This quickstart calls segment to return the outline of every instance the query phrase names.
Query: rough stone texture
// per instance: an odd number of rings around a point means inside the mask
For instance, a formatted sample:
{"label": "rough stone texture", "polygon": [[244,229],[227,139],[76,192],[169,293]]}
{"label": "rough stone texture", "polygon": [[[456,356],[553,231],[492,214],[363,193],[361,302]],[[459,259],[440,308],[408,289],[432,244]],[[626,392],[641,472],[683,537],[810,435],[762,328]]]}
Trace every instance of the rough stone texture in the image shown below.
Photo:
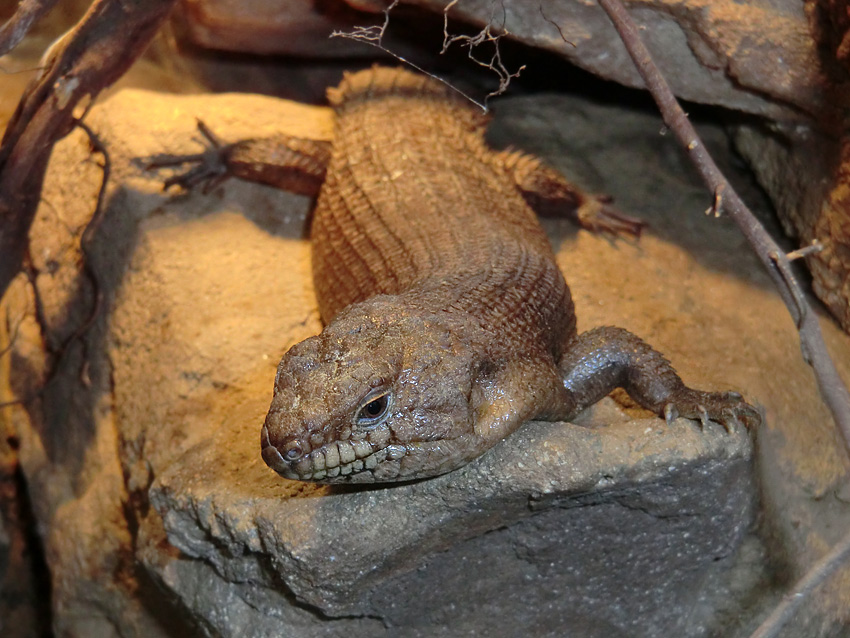
{"label": "rough stone texture", "polygon": [[759,180],[774,201],[786,233],[797,239],[799,246],[807,246],[817,239],[823,249],[805,259],[812,274],[814,291],[846,329],[850,333],[850,140],[827,135],[809,126],[767,126],[754,123],[736,127],[735,144],[752,166]]}
{"label": "rough stone texture", "polygon": [[[670,428],[632,407],[633,421],[610,399],[582,416],[581,424],[530,424],[471,466],[436,480],[382,489],[333,489],[283,481],[260,463],[257,440],[280,353],[319,328],[309,277],[308,246],[302,238],[307,200],[234,181],[212,193],[169,201],[131,158],[162,151],[188,152],[195,115],[227,139],[276,131],[329,137],[328,112],[251,96],[179,98],[125,91],[91,113],[89,123],[106,139],[114,162],[107,217],[97,236],[93,262],[105,285],[107,308],[86,336],[89,365],[82,367],[82,348],[75,342],[42,400],[0,412],[20,440],[19,456],[52,574],[54,627],[58,636],[293,635],[411,635],[467,635],[477,630],[558,635],[744,635],[772,594],[759,540],[751,535],[735,555],[753,511],[748,438],[680,420]],[[566,219],[545,222],[575,296],[580,330],[610,322],[636,331],[668,355],[688,382],[711,389],[735,387],[767,409],[757,446],[768,548],[792,578],[823,553],[850,521],[846,465],[808,370],[801,361],[791,321],[734,229],[701,213],[710,203],[655,117],[563,97],[537,97],[503,101],[491,139],[539,153],[586,187],[611,193],[625,211],[647,218],[652,230],[637,244],[578,232]],[[22,395],[40,383],[50,366],[41,335],[56,345],[86,318],[92,298],[76,245],[99,184],[100,171],[79,131],[57,146],[32,238],[43,316],[35,321],[31,289],[22,277],[4,301],[4,317],[26,317],[12,353],[10,389]],[[800,621],[798,636],[827,636],[846,619],[847,575],[833,581]],[[823,326],[845,376],[850,376],[850,343],[828,322]]]}
{"label": "rough stone texture", "polygon": [[[745,2],[706,0],[643,0],[626,3],[641,28],[641,34],[677,96],[700,103],[714,104],[771,117],[790,116],[780,105],[789,104],[809,112],[819,112],[824,108],[823,95],[824,78],[819,75],[816,51],[803,4],[795,0],[751,0]],[[537,5],[519,2],[505,2],[505,28],[515,37],[535,46],[558,53],[577,65],[605,78],[630,86],[644,86],[609,19],[593,0],[558,0],[546,3],[544,16]],[[478,26],[486,25],[491,20],[501,25],[501,14],[489,0],[465,0],[455,5],[456,15]],[[442,0],[410,0],[433,11],[442,11],[446,3]]]}
{"label": "rough stone texture", "polygon": [[[522,633],[523,627],[536,627],[536,635],[583,629],[599,636],[614,628],[625,635],[698,634],[705,619],[681,612],[694,606],[706,577],[726,565],[747,524],[751,493],[746,436],[728,440],[721,432],[669,431],[654,420],[621,423],[597,430],[559,424],[535,425],[469,468],[436,480],[384,490],[349,492],[280,484],[256,458],[254,426],[262,411],[244,407],[235,426],[220,428],[213,440],[194,448],[153,483],[151,497],[170,540],[184,555],[151,568],[177,592],[194,589],[195,578],[178,573],[192,563],[211,564],[229,580],[271,590],[285,582],[298,599],[333,616],[374,616],[395,627],[415,628],[429,635],[458,635],[474,629],[487,634],[501,627],[507,636]],[[275,635],[282,625],[268,614],[281,602],[267,593],[247,609],[215,627],[221,635],[240,635],[240,626],[254,626],[254,635]],[[232,594],[218,591],[222,607]],[[541,617],[540,606],[553,610]]]}
{"label": "rough stone texture", "polygon": [[[182,0],[181,13],[189,37],[194,43],[207,48],[263,54],[296,55],[324,58],[335,57],[368,57],[374,55],[373,49],[343,38],[329,38],[333,31],[347,31],[364,18],[363,14],[350,8],[343,2],[317,2],[313,0],[278,0],[274,3],[263,0]],[[404,47],[403,42],[395,41],[396,46]]]}
{"label": "rough stone texture", "polygon": [[[744,3],[733,0],[639,0],[626,3],[643,28],[642,34],[677,95],[696,102],[714,104],[771,117],[795,118],[795,109],[819,114],[827,105],[816,47],[811,35],[807,5],[797,0],[750,0]],[[491,0],[461,0],[452,7],[453,32],[458,34],[464,21],[480,28],[490,23],[506,29],[512,37],[539,48],[552,51],[599,76],[638,88],[644,86],[607,16],[593,0],[554,0],[545,3],[545,12],[537,4],[512,0],[496,3]],[[340,39],[324,40],[333,30],[353,31],[353,27],[380,24],[383,16],[340,14],[337,2],[318,4],[308,0],[257,0],[248,4],[229,0],[185,0],[184,5],[191,38],[204,46],[261,53],[292,53],[294,44],[304,43],[300,35],[304,30],[317,36],[300,48],[299,53],[317,56],[332,55],[340,45]],[[403,0],[402,5],[417,6],[441,16],[449,0]],[[390,3],[383,0],[344,0],[355,9],[379,13]],[[394,35],[391,28],[385,46],[398,53],[409,54],[402,41],[390,40]],[[416,16],[396,10],[392,17],[401,27],[406,19],[416,23]],[[436,54],[442,46],[440,33],[435,31],[429,51]],[[374,49],[361,44],[360,51],[374,53]]]}
{"label": "rough stone texture", "polygon": [[812,274],[814,291],[850,334],[850,138],[847,134],[846,109],[849,93],[840,89],[850,78],[850,39],[848,33],[850,18],[845,3],[831,1],[818,4],[820,17],[816,24],[816,39],[820,44],[821,64],[832,80],[827,99],[837,106],[844,105],[843,115],[793,125],[786,123],[747,122],[736,127],[735,140],[739,150],[752,166],[760,182],[773,200],[786,233],[796,238],[800,246],[807,246],[816,240],[823,249],[805,259]]}

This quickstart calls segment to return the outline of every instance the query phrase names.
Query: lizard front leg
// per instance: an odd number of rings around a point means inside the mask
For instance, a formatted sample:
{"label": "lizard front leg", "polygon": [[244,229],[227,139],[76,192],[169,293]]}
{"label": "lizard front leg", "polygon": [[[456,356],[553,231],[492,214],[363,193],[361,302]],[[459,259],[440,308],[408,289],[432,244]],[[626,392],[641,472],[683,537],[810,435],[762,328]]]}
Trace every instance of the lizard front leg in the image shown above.
{"label": "lizard front leg", "polygon": [[614,327],[602,327],[581,334],[571,345],[559,363],[569,407],[575,413],[595,403],[617,387],[621,387],[640,405],[664,417],[669,424],[679,416],[697,419],[705,426],[711,420],[721,423],[728,429],[741,422],[751,428],[760,422],[760,414],[736,392],[706,392],[687,387],[666,359],[637,336],[623,329]]}
{"label": "lizard front leg", "polygon": [[147,168],[157,168],[189,165],[189,169],[165,180],[164,189],[177,186],[189,190],[201,184],[205,193],[230,177],[266,184],[287,191],[309,196],[316,196],[324,180],[331,150],[331,142],[284,135],[244,140],[226,144],[220,141],[202,121],[198,120],[198,128],[206,143],[207,150],[201,153],[185,155],[160,154],[146,159]]}

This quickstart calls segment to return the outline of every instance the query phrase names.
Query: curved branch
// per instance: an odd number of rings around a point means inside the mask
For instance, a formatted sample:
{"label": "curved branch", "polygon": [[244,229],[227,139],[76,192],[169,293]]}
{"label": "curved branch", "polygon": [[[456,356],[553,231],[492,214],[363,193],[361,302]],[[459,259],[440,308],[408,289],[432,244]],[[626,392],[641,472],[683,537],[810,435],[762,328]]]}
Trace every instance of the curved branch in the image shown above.
{"label": "curved branch", "polygon": [[[789,260],[749,210],[722,174],[705,148],[641,40],[636,25],[619,0],[598,0],[612,21],[662,114],[664,120],[686,149],[702,178],[715,195],[715,207],[722,206],[739,227],[768,271],[798,328],[804,360],[812,367],[822,396],[830,409],[843,439],[846,450],[850,453],[850,394],[843,383],[825,346],[817,317],[792,273]],[[819,560],[754,633],[751,638],[773,638],[792,617],[799,607],[823,581],[844,565],[850,556],[850,534],[847,534],[829,553]]]}
{"label": "curved branch", "polygon": [[27,89],[6,129],[0,149],[0,298],[20,269],[28,239],[28,234],[38,203],[48,160],[54,144],[74,127],[74,109],[84,100],[93,100],[101,90],[119,78],[142,52],[177,0],[97,0],[77,25],[53,47],[40,77]]}
{"label": "curved branch", "polygon": [[776,638],[781,630],[794,615],[799,607],[818,586],[822,583],[850,558],[850,532],[835,545],[831,551],[819,560],[795,586],[792,591],[784,595],[780,603],[751,636],[751,638]]}
{"label": "curved branch", "polygon": [[850,454],[850,394],[842,381],[826,348],[816,314],[812,309],[799,285],[791,273],[790,262],[777,243],[772,239],[731,186],[713,160],[655,64],[639,35],[637,26],[619,0],[597,0],[612,21],[645,83],[656,102],[665,122],[686,149],[703,180],[727,213],[738,226],[769,273],[798,328],[804,360],[812,366],[820,392],[842,436],[846,451]]}

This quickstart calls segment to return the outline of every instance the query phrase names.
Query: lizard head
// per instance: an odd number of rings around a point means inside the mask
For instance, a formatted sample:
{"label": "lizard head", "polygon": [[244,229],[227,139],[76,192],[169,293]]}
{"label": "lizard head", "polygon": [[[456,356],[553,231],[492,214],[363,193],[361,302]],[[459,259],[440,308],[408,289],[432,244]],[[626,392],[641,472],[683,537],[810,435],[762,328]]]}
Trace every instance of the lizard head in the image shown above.
{"label": "lizard head", "polygon": [[324,482],[368,482],[405,480],[444,473],[466,463],[480,452],[480,440],[474,432],[476,380],[488,374],[488,365],[481,362],[483,348],[470,347],[471,320],[454,314],[419,311],[399,303],[397,297],[380,296],[352,306],[341,313],[319,334],[295,345],[281,358],[275,382],[274,396],[260,436],[264,461],[285,478]]}

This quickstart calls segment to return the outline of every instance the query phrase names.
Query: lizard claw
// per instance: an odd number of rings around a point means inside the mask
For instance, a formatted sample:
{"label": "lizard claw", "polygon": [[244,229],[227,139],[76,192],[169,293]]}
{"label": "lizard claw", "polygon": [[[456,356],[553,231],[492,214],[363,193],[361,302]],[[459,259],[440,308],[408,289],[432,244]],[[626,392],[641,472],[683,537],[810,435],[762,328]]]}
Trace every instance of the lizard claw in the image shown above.
{"label": "lizard claw", "polygon": [[606,232],[616,236],[631,236],[639,240],[643,228],[648,224],[637,218],[627,215],[611,204],[612,197],[604,196],[590,196],[576,211],[577,219],[582,227],[595,233]]}
{"label": "lizard claw", "polygon": [[708,428],[709,419],[709,415],[707,409],[702,405],[698,405],[697,408],[698,414],[701,424],[702,429]]}
{"label": "lizard claw", "polygon": [[734,432],[742,423],[749,429],[758,425],[761,421],[761,415],[758,410],[744,401],[742,395],[736,392],[703,392],[686,388],[675,396],[664,406],[663,414],[668,424],[679,416],[699,420],[702,428],[705,429],[710,421],[718,422],[730,433]]}
{"label": "lizard claw", "polygon": [[231,146],[222,143],[203,121],[197,119],[197,126],[204,139],[206,150],[202,153],[182,155],[160,154],[148,157],[142,160],[147,170],[173,166],[194,165],[184,172],[174,175],[163,181],[163,190],[167,190],[173,186],[178,186],[187,191],[194,189],[197,185],[202,185],[202,192],[206,195],[230,176],[227,159]]}
{"label": "lizard claw", "polygon": [[729,435],[735,432],[741,427],[741,422],[736,415],[732,415],[728,420],[721,422],[724,427]]}

